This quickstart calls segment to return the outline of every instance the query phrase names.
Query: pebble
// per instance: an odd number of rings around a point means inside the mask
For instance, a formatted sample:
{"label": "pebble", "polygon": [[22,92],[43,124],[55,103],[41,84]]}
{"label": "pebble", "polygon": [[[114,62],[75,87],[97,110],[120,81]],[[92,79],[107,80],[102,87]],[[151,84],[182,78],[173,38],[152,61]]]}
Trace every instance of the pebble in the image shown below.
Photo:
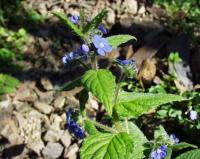
{"label": "pebble", "polygon": [[79,150],[79,148],[77,144],[73,144],[72,147],[71,145],[69,149],[65,149],[64,157],[67,158],[72,159],[76,159],[77,157],[77,153]]}
{"label": "pebble", "polygon": [[55,143],[49,142],[43,150],[42,153],[45,159],[46,158],[54,158],[52,159],[58,158],[60,157],[63,151],[63,148],[61,144],[59,143]]}
{"label": "pebble", "polygon": [[53,107],[45,103],[39,102],[38,101],[34,103],[34,107],[40,111],[42,113],[46,114],[50,114],[52,112],[53,108]]}
{"label": "pebble", "polygon": [[55,99],[54,104],[55,109],[56,108],[60,108],[59,109],[63,108],[66,100],[64,96],[59,96]]}
{"label": "pebble", "polygon": [[69,133],[68,131],[65,131],[61,138],[61,140],[62,144],[66,147],[64,148],[68,148],[70,146],[72,137]]}
{"label": "pebble", "polygon": [[55,142],[59,141],[59,140],[63,134],[63,130],[48,130],[45,135],[44,138],[45,141],[50,142]]}
{"label": "pebble", "polygon": [[128,1],[124,1],[125,5],[127,8],[127,12],[131,13],[132,14],[136,14],[138,9],[138,4],[136,0],[126,0]]}

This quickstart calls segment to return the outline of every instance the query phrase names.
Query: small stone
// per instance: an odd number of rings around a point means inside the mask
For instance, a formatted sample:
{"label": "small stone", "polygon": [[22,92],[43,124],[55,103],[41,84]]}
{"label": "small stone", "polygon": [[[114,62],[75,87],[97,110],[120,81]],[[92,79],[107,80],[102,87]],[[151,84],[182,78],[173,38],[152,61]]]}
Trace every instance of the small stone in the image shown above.
{"label": "small stone", "polygon": [[93,97],[91,93],[89,93],[89,98],[88,103],[90,107],[96,110],[98,110],[99,106],[97,101],[94,96]]}
{"label": "small stone", "polygon": [[1,101],[0,104],[0,108],[6,108],[10,105],[10,101],[8,100],[3,100],[5,101]]}
{"label": "small stone", "polygon": [[78,145],[76,144],[72,144],[74,145],[70,146],[70,148],[65,150],[65,152],[64,157],[67,158],[73,159],[77,157],[77,153],[79,149]]}
{"label": "small stone", "polygon": [[53,89],[53,86],[49,79],[43,78],[41,79],[41,83],[44,88],[44,89],[48,91]]}
{"label": "small stone", "polygon": [[66,147],[64,148],[68,148],[70,146],[72,137],[68,131],[65,131],[61,138],[61,140],[62,144]]}
{"label": "small stone", "polygon": [[35,108],[37,109],[42,113],[46,114],[50,114],[52,112],[53,108],[53,107],[45,103],[39,102],[35,102],[34,105]]}
{"label": "small stone", "polygon": [[41,93],[36,92],[38,93],[40,102],[47,103],[47,104],[51,104],[51,102],[52,102],[54,98],[53,95],[53,91],[50,91],[46,92],[39,92]]}
{"label": "small stone", "polygon": [[16,95],[13,100],[14,101],[18,100],[19,101],[26,101],[31,102],[35,101],[37,97],[35,93],[29,89],[27,85],[29,84],[21,84],[19,87],[19,88],[15,94]]}
{"label": "small stone", "polygon": [[59,116],[55,114],[52,114],[50,117],[49,122],[50,120],[51,126],[50,124],[50,129],[55,130],[60,130],[61,128],[61,124],[63,121],[63,119]]}
{"label": "small stone", "polygon": [[59,158],[61,155],[63,151],[63,148],[61,144],[57,143],[53,143],[49,142],[43,150],[42,152],[44,157],[47,158],[54,158],[52,159],[56,158]]}
{"label": "small stone", "polygon": [[126,0],[128,1],[124,1],[127,11],[128,12],[132,14],[136,14],[138,9],[138,4],[136,0]]}
{"label": "small stone", "polygon": [[113,10],[109,10],[108,12],[107,21],[109,24],[114,24],[115,22],[115,14]]}
{"label": "small stone", "polygon": [[45,141],[51,142],[55,142],[59,141],[59,140],[63,134],[63,131],[62,130],[58,131],[60,130],[48,130],[45,135],[44,138]]}
{"label": "small stone", "polygon": [[63,108],[64,105],[66,100],[64,96],[59,96],[55,99],[54,104],[55,109],[56,108],[60,108],[59,109]]}
{"label": "small stone", "polygon": [[146,10],[144,6],[141,6],[139,10],[138,9],[138,14],[144,14]]}

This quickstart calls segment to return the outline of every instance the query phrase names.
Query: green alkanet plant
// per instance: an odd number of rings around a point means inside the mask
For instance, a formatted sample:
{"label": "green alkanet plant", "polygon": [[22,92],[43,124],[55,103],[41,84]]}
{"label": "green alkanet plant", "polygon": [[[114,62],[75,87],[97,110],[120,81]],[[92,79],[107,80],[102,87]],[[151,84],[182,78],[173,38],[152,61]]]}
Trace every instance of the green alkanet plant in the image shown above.
{"label": "green alkanet plant", "polygon": [[[84,138],[84,140],[80,150],[80,159],[143,159],[145,156],[154,159],[160,159],[170,155],[172,151],[172,142],[168,134],[165,138],[161,135],[161,141],[159,135],[157,135],[154,141],[149,141],[138,127],[132,122],[127,119],[136,118],[142,115],[154,111],[159,106],[166,103],[186,100],[183,97],[171,94],[158,94],[144,93],[128,92],[121,90],[120,84],[126,77],[133,78],[137,73],[135,62],[131,60],[127,60],[113,59],[113,63],[117,64],[121,69],[121,75],[117,83],[115,77],[108,69],[100,69],[98,63],[98,56],[104,56],[120,45],[136,38],[131,35],[115,35],[107,37],[102,36],[107,32],[102,23],[103,18],[107,15],[107,11],[105,9],[90,21],[87,20],[83,9],[80,13],[80,18],[67,18],[64,13],[52,13],[57,17],[78,36],[82,39],[83,43],[78,50],[71,52],[63,57],[63,61],[66,66],[71,64],[71,62],[75,60],[84,66],[87,70],[83,76],[72,82],[61,87],[61,91],[70,86],[82,85],[84,89],[80,93],[79,97],[80,107],[80,119],[78,125],[72,118],[69,111],[67,117],[67,128],[78,138]],[[112,120],[113,126],[111,127],[90,119],[85,112],[85,106],[89,98],[89,92],[99,100],[97,101],[103,105],[108,115]],[[149,153],[144,155],[144,151],[147,149],[144,145],[149,143],[150,149]],[[89,60],[92,62],[87,65],[83,60]],[[82,128],[79,127],[83,125],[87,133],[84,133]],[[168,155],[168,149],[170,149],[170,153]],[[78,24],[74,21],[78,20]]]}

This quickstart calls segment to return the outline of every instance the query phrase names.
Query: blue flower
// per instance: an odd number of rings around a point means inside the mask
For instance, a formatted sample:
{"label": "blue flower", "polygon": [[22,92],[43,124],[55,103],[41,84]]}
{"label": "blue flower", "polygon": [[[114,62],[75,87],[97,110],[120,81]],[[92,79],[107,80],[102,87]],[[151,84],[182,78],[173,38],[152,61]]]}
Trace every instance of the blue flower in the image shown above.
{"label": "blue flower", "polygon": [[77,24],[79,20],[79,16],[73,15],[70,17],[70,21],[75,24]]}
{"label": "blue flower", "polygon": [[86,57],[87,59],[87,53],[89,52],[89,48],[86,44],[82,44],[80,48],[73,52],[68,53],[70,54],[65,54],[63,58],[62,59],[63,63],[67,65],[68,64],[72,61],[78,58],[82,58],[80,57],[85,58]]}
{"label": "blue flower", "polygon": [[107,31],[103,24],[99,24],[98,28],[99,30],[99,32],[100,30],[102,34],[107,34]]}
{"label": "blue flower", "polygon": [[123,60],[117,59],[116,61],[122,69],[125,74],[126,72],[126,75],[130,78],[132,78],[136,76],[138,72],[138,70],[136,66],[136,64],[134,60]]}
{"label": "blue flower", "polygon": [[84,53],[88,53],[89,52],[89,48],[88,45],[84,44],[81,45],[81,49]]}
{"label": "blue flower", "polygon": [[117,62],[121,65],[135,65],[135,61],[133,60],[123,60],[117,59]]}
{"label": "blue flower", "polygon": [[175,144],[179,143],[179,138],[177,138],[175,134],[172,134],[168,137],[170,137],[171,141]]}
{"label": "blue flower", "polygon": [[167,147],[168,146],[165,145],[161,146],[153,151],[152,153],[151,151],[151,159],[164,159],[167,155]]}
{"label": "blue flower", "polygon": [[72,119],[71,118],[72,109],[69,109],[67,112],[67,126],[68,130],[72,133],[78,138],[83,139],[85,136],[84,132],[78,124]]}
{"label": "blue flower", "polygon": [[198,116],[197,112],[193,110],[191,110],[190,113],[190,119],[192,120],[196,120]]}
{"label": "blue flower", "polygon": [[92,42],[97,50],[97,52],[99,55],[106,56],[104,55],[108,52],[111,52],[112,50],[112,48],[109,44],[106,38],[102,38],[100,35],[96,35],[92,38]]}
{"label": "blue flower", "polygon": [[70,54],[65,54],[63,58],[62,59],[63,63],[66,64],[67,64],[71,61],[76,57],[76,54],[73,52],[68,53]]}

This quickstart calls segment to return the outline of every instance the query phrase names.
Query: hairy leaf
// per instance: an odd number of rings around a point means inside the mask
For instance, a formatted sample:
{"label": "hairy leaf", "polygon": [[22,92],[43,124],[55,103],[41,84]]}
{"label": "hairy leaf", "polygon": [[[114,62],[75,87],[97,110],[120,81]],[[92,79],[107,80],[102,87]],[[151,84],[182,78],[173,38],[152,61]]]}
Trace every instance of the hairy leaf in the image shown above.
{"label": "hairy leaf", "polygon": [[111,48],[116,48],[120,45],[129,41],[130,40],[135,39],[135,40],[137,39],[133,36],[125,34],[121,34],[123,35],[116,35],[105,38],[109,41],[107,42],[113,47]]}
{"label": "hairy leaf", "polygon": [[195,145],[184,142],[183,142],[173,145],[172,149],[173,147],[173,151],[177,151],[188,148],[199,148]]}
{"label": "hairy leaf", "polygon": [[87,118],[84,122],[84,126],[88,134],[93,135],[98,133],[98,131],[92,121],[88,119]]}
{"label": "hairy leaf", "polygon": [[82,79],[82,82],[84,86],[87,90],[92,92],[92,94],[98,98],[100,102],[101,102],[104,104],[105,108],[110,115],[112,115],[113,105],[113,101],[116,84],[115,82],[115,78],[110,71],[102,69],[98,70],[90,70],[85,73]]}
{"label": "hairy leaf", "polygon": [[176,159],[200,159],[200,149],[195,149],[197,150],[192,150],[184,153],[175,158]]}
{"label": "hairy leaf", "polygon": [[107,12],[106,10],[102,10],[99,14],[94,17],[91,22],[87,23],[87,24],[83,29],[83,31],[85,34],[90,31],[94,29],[98,28],[98,26],[102,21],[105,16],[106,18]]}
{"label": "hairy leaf", "polygon": [[134,144],[133,148],[133,152],[131,154],[130,159],[142,159],[144,156],[143,152],[145,149],[144,144],[148,142],[148,140],[143,133],[134,123],[130,122],[129,121],[127,125],[126,125],[125,121],[123,124],[124,126],[124,130],[128,131],[130,134]]}
{"label": "hairy leaf", "polygon": [[120,132],[122,133],[110,134],[112,133],[100,133],[93,135],[92,135],[85,139],[85,140],[81,148],[80,153],[81,159],[125,159],[129,158],[129,156],[132,150],[133,144],[132,139],[131,141],[130,135],[124,132]]}
{"label": "hairy leaf", "polygon": [[64,13],[58,12],[53,12],[54,15],[59,18],[59,20],[65,24],[67,26],[79,36],[82,38],[84,38],[84,35],[80,29],[68,19]]}
{"label": "hairy leaf", "polygon": [[116,109],[119,115],[122,116],[126,117],[127,116],[137,117],[141,115],[149,112],[154,110],[155,109],[160,105],[165,104],[170,102],[186,100],[182,97],[177,95],[169,94],[160,94],[142,93],[124,92],[120,92],[118,98],[117,104],[116,105]]}

